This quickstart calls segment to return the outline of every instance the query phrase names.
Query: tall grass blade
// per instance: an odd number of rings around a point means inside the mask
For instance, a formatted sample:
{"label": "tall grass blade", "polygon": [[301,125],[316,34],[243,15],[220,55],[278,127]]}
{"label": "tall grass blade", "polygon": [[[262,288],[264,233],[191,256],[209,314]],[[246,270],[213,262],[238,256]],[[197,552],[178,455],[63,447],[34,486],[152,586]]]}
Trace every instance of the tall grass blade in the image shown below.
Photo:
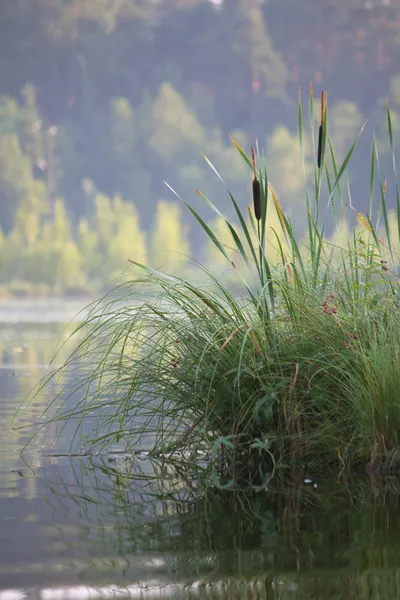
{"label": "tall grass blade", "polygon": [[398,187],[396,184],[396,208],[397,218],[398,234],[398,238],[400,242],[400,196]]}
{"label": "tall grass blade", "polygon": [[[340,178],[335,155],[333,147],[330,139],[328,137],[328,143],[330,150],[330,155],[332,163],[334,178],[334,182],[336,182],[336,190],[331,183],[331,188],[329,192],[329,200],[331,200],[331,196],[333,199],[334,192],[337,190],[338,195],[342,209],[344,208],[344,204],[343,199],[340,183]],[[329,206],[329,201],[328,204]]]}
{"label": "tall grass blade", "polygon": [[202,193],[199,190],[195,190],[199,196],[218,216],[224,220],[226,224],[229,229],[238,250],[245,262],[248,267],[249,265],[248,258],[240,238],[232,224],[229,221],[209,199]]}
{"label": "tall grass blade", "polygon": [[230,134],[229,136],[232,143],[238,151],[246,163],[250,168],[252,171],[253,169],[253,163],[251,159],[244,151],[241,147],[234,139]]}
{"label": "tall grass blade", "polygon": [[397,183],[397,174],[396,161],[394,148],[393,135],[392,123],[391,114],[390,108],[388,100],[386,100],[387,120],[388,129],[390,146],[392,157],[393,168],[396,181]]}
{"label": "tall grass blade", "polygon": [[394,258],[391,239],[391,235],[388,216],[386,196],[386,181],[385,184],[380,183],[381,204],[381,208],[384,220],[385,231],[390,252],[392,259]]}
{"label": "tall grass blade", "polygon": [[[256,267],[260,278],[261,278],[260,266],[257,257],[253,243],[241,211],[238,205],[233,196],[226,185],[223,179],[216,168],[208,158],[203,154],[203,158],[219,179],[223,184],[230,198],[240,222],[241,227],[245,236]],[[240,152],[247,163],[248,160],[253,171],[253,165],[250,159],[241,150]],[[235,143],[239,150],[240,147]],[[208,204],[211,205],[212,203]]]}
{"label": "tall grass blade", "polygon": [[[356,137],[356,138],[346,156],[336,176],[334,183],[332,187],[332,194],[336,189],[342,176],[345,171],[354,152],[358,144],[362,134],[369,120],[368,118],[364,123]],[[329,197],[329,202],[331,199]]]}
{"label": "tall grass blade", "polygon": [[252,241],[251,236],[245,221],[242,213],[236,201],[230,191],[228,189],[228,193],[230,198],[240,222],[241,227],[245,235],[251,253],[260,278],[261,280],[261,269],[257,255]]}
{"label": "tall grass blade", "polygon": [[[303,111],[302,104],[301,91],[299,87],[298,94],[298,126],[300,149],[302,164],[304,183],[305,194],[306,204],[306,212],[308,216],[310,209],[310,202],[308,189],[307,176],[305,164],[305,156],[303,138]],[[312,258],[314,251],[314,242],[312,229],[311,224],[308,218],[307,219],[309,240],[310,246],[310,254]]]}
{"label": "tall grass blade", "polygon": [[373,140],[371,156],[370,175],[370,179],[369,202],[369,214],[372,215],[373,203],[374,192],[375,182],[375,169],[376,147],[376,139],[374,134]]}
{"label": "tall grass blade", "polygon": [[[328,165],[325,161],[325,171],[328,190],[329,197],[331,198],[331,202],[330,206],[334,220],[335,225],[336,227],[338,222],[337,217],[336,206],[334,197],[332,193],[332,186],[331,177]],[[329,203],[326,208],[325,216],[325,218],[329,207]]]}

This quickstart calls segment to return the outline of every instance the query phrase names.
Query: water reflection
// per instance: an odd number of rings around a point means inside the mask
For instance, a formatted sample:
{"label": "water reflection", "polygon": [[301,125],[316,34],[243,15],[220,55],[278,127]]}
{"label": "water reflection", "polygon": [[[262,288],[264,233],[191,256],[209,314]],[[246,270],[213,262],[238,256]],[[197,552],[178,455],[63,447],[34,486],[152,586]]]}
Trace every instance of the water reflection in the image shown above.
{"label": "water reflection", "polygon": [[[391,478],[379,483],[360,479],[355,482],[312,482],[301,477],[296,481],[277,480],[269,491],[248,490],[242,494],[193,486],[182,465],[117,454],[87,458],[61,456],[68,440],[49,429],[49,444],[45,451],[36,444],[30,446],[23,462],[18,453],[34,429],[11,429],[8,422],[23,398],[44,371],[64,330],[63,325],[25,325],[0,328],[0,355],[3,359],[0,375],[0,600],[17,598],[80,599],[116,596],[135,598],[227,598],[231,600],[265,598],[283,599],[304,598],[396,598],[400,596],[399,481]],[[53,390],[48,390],[21,412],[18,422],[36,426]]]}
{"label": "water reflection", "polygon": [[[34,582],[49,595],[50,581],[58,591],[53,597],[87,598],[96,592],[104,597],[114,594],[142,597],[257,598],[397,598],[399,593],[398,488],[394,480],[376,490],[368,479],[352,484],[320,484],[317,489],[301,480],[294,485],[282,482],[274,490],[236,495],[218,490],[201,491],[190,488],[177,470],[172,465],[122,457],[108,459],[43,459],[33,474],[20,479],[20,526],[12,525],[1,534],[13,538],[2,561],[0,581],[27,590]],[[1,516],[17,509],[0,499]],[[34,498],[28,493],[30,476],[36,480],[36,494]],[[21,505],[27,509],[21,514]]]}

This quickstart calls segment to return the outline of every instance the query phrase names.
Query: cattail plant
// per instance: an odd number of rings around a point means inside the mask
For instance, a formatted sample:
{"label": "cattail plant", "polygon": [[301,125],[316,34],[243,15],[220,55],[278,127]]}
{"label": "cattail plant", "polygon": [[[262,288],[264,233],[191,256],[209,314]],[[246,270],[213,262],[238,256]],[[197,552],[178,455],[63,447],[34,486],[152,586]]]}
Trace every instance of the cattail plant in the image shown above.
{"label": "cattail plant", "polygon": [[[380,199],[375,228],[372,213],[378,156],[375,138],[372,146],[370,182],[370,210],[365,217],[357,211],[357,223],[343,248],[326,238],[325,224],[320,225],[318,210],[323,189],[329,193],[326,207],[335,218],[335,193],[345,210],[341,187],[348,165],[365,126],[359,132],[341,164],[337,163],[328,133],[328,93],[322,92],[318,147],[314,168],[314,207],[311,203],[304,158],[302,101],[299,94],[298,113],[299,137],[305,180],[304,210],[309,234],[305,245],[282,208],[267,176],[267,165],[257,166],[254,147],[249,157],[232,137],[232,142],[252,173],[253,210],[248,206],[249,225],[234,196],[227,190],[236,216],[235,221],[224,217],[218,207],[199,191],[199,196],[218,217],[224,219],[232,237],[233,249],[247,268],[237,268],[223,242],[189,203],[184,204],[226,260],[241,287],[238,295],[216,275],[197,262],[200,279],[172,276],[132,260],[138,272],[105,295],[94,307],[75,333],[84,332],[83,339],[64,366],[47,375],[36,391],[68,371],[74,373],[71,386],[61,392],[42,413],[49,415],[45,425],[71,422],[75,432],[71,445],[91,432],[86,444],[97,451],[111,444],[123,443],[128,450],[149,450],[154,454],[181,451],[190,463],[196,450],[211,458],[210,467],[214,478],[216,458],[231,452],[237,462],[223,478],[229,488],[243,472],[247,487],[249,467],[256,473],[272,472],[275,463],[321,468],[350,466],[400,464],[400,371],[398,367],[400,330],[400,302],[399,281],[393,273],[400,234],[400,193],[397,181],[391,113],[387,105],[387,120],[396,181],[397,229],[392,228],[388,212],[386,184],[379,182]],[[315,136],[314,97],[310,87],[309,108],[312,141]],[[267,214],[269,192],[276,219],[268,223],[271,239],[267,240]],[[279,255],[275,262],[267,257],[267,243],[276,247]],[[223,179],[207,157],[203,157],[222,182]],[[364,228],[368,243],[358,234],[358,227]],[[385,242],[378,224],[382,214]],[[79,363],[79,377],[74,376]]]}

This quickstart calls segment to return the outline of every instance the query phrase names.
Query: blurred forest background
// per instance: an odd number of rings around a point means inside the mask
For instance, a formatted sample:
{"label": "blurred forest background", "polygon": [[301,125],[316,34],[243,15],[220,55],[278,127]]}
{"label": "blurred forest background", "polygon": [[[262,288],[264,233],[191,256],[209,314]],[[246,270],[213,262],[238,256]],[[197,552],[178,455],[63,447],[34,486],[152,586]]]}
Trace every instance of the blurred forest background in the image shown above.
{"label": "blurred forest background", "polygon": [[[185,254],[210,262],[215,254],[191,218],[164,184],[165,179],[185,200],[194,204],[206,219],[212,218],[194,191],[198,188],[229,214],[229,201],[223,187],[201,157],[202,151],[213,161],[243,207],[250,203],[251,174],[229,140],[229,132],[247,151],[256,139],[264,150],[271,179],[283,205],[299,231],[303,226],[304,183],[297,139],[297,92],[300,85],[306,101],[310,80],[317,94],[323,88],[329,90],[330,130],[336,152],[343,158],[366,117],[372,117],[349,172],[353,202],[360,212],[368,208],[370,149],[373,129],[377,134],[383,179],[391,162],[385,131],[385,97],[391,102],[395,132],[400,131],[400,0],[93,0],[0,0],[0,289],[5,293],[71,293],[97,289],[126,269],[129,257],[156,266],[171,263],[169,270],[180,269]],[[306,138],[306,170],[312,166],[311,140]]]}

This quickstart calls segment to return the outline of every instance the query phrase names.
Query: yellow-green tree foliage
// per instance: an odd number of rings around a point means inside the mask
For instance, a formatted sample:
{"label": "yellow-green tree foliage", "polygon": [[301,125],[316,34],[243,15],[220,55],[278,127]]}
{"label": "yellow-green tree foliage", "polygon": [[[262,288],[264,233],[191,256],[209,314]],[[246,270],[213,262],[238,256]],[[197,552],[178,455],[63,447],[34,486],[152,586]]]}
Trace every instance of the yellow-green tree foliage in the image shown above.
{"label": "yellow-green tree foliage", "polygon": [[[208,236],[205,246],[205,265],[211,272],[215,273],[219,272],[229,277],[231,276],[232,266]],[[224,249],[234,263],[238,257],[236,252],[235,252],[233,239],[225,220],[222,217],[218,217],[208,224],[210,228],[224,248]]]}
{"label": "yellow-green tree foliage", "polygon": [[128,166],[132,159],[132,154],[135,149],[136,141],[136,132],[134,111],[129,102],[126,98],[116,98],[111,101],[111,139],[113,151],[116,155],[121,166],[121,171]]}
{"label": "yellow-green tree foliage", "polygon": [[151,231],[151,264],[156,268],[164,267],[168,272],[181,273],[184,262],[187,262],[187,257],[190,253],[189,244],[187,240],[185,229],[182,223],[180,206],[176,203],[168,202],[164,200],[160,200],[157,205],[155,216]]}
{"label": "yellow-green tree foliage", "polygon": [[[267,147],[266,163],[270,180],[281,200],[283,209],[293,221],[295,227],[304,226],[306,217],[304,186],[304,173],[298,135],[287,128],[282,126],[276,129],[268,140]],[[311,146],[309,139],[304,135],[303,144],[305,170],[307,178],[312,173]]]}
{"label": "yellow-green tree foliage", "polygon": [[341,101],[334,104],[329,113],[329,131],[332,141],[337,162],[344,159],[363,123],[363,116],[355,103],[347,101]]}
{"label": "yellow-green tree foliage", "polygon": [[64,203],[61,199],[57,199],[54,206],[53,216],[46,215],[36,206],[27,207],[25,212],[22,205],[17,212],[15,225],[2,242],[2,258],[0,272],[2,282],[21,281],[36,285],[41,284],[60,292],[69,288],[83,286],[85,279],[82,258],[73,238],[70,221],[66,211]]}
{"label": "yellow-green tree foliage", "polygon": [[165,160],[175,161],[178,157],[187,162],[187,153],[199,152],[200,148],[204,147],[204,143],[206,136],[205,131],[181,95],[174,89],[172,85],[165,83],[161,87],[153,106],[152,130],[153,132],[150,138],[149,145],[157,154]]}
{"label": "yellow-green tree foliage", "polygon": [[146,244],[145,235],[140,226],[137,210],[131,202],[125,201],[117,194],[111,199],[102,194],[96,194],[94,202],[94,217],[90,223],[85,219],[80,220],[78,238],[78,246],[84,259],[86,272],[90,280],[106,283],[119,276],[129,267],[128,259],[142,262],[146,262]]}
{"label": "yellow-green tree foliage", "polygon": [[226,9],[232,11],[233,24],[235,25],[236,49],[240,45],[242,49],[246,49],[245,56],[248,57],[253,79],[261,82],[268,96],[278,96],[283,94],[285,85],[288,79],[288,72],[283,57],[275,50],[263,17],[261,4],[259,0],[238,0],[234,5],[233,12],[230,7]]}
{"label": "yellow-green tree foliage", "polygon": [[7,226],[12,224],[17,210],[20,205],[31,200],[31,195],[35,186],[35,182],[32,176],[32,171],[29,157],[23,153],[18,137],[14,132],[0,137],[0,208],[5,216],[4,220]]}
{"label": "yellow-green tree foliage", "polygon": [[70,288],[78,287],[84,284],[85,278],[82,258],[73,238],[70,221],[66,211],[64,203],[61,199],[56,199],[53,216],[44,220],[41,226],[35,241],[25,254],[23,262],[25,268],[21,274],[21,279],[34,283],[40,282],[47,284],[60,291]]}

